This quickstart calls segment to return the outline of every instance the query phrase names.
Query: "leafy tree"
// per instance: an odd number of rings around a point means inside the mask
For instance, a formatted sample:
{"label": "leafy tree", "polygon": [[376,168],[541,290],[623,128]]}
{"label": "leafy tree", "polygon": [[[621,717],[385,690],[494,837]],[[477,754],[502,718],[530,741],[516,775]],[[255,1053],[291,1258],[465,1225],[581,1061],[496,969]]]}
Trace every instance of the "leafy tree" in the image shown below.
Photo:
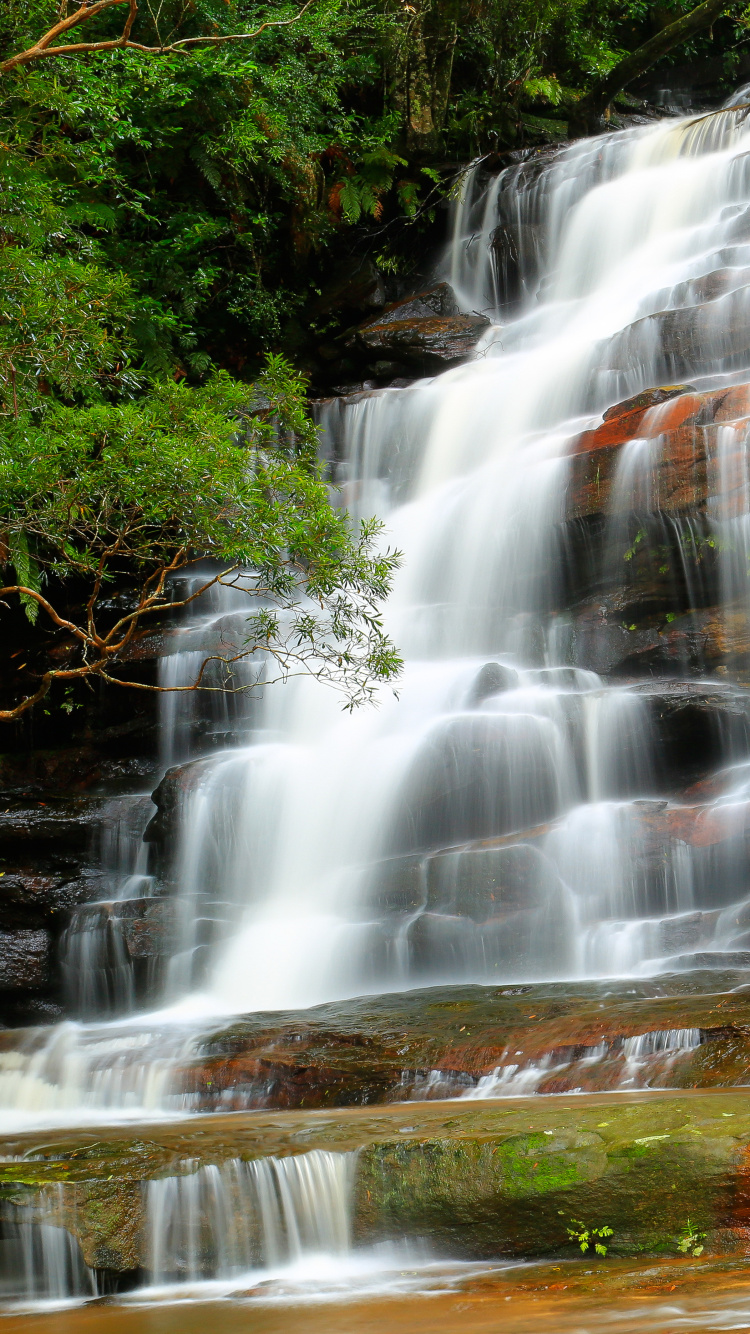
{"label": "leafy tree", "polygon": [[[306,671],[343,689],[350,707],[370,698],[377,683],[397,676],[401,661],[384,631],[378,608],[388,591],[398,555],[373,553],[381,525],[372,520],[353,535],[346,514],[331,507],[316,455],[316,432],[304,407],[304,384],[281,358],[272,357],[255,387],[256,409],[248,412],[248,389],[221,372],[200,389],[164,380],[137,401],[72,408],[52,400],[42,414],[22,410],[0,440],[0,530],[7,581],[1,599],[20,598],[30,622],[44,621],[61,632],[54,659],[33,677],[22,663],[12,684],[13,702],[0,712],[2,719],[16,718],[44,697],[54,684],[92,678],[154,690],[118,670],[153,619],[193,602],[217,584],[246,594],[249,613],[238,638],[208,654],[189,689],[240,689]],[[209,555],[213,566],[190,592],[173,601],[169,580]],[[124,577],[136,588],[130,606],[112,611],[111,587]],[[239,673],[239,665],[252,662],[252,672]],[[77,591],[69,611],[71,580]]]}

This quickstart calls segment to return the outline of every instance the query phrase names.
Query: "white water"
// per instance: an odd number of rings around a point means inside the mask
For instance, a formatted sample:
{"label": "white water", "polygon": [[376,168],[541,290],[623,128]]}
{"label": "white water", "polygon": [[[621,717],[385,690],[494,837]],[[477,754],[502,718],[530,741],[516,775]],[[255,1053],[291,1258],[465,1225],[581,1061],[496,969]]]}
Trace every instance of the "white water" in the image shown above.
{"label": "white water", "polygon": [[[743,241],[750,188],[744,159],[750,140],[741,112],[697,122],[672,123],[570,147],[529,184],[522,166],[488,185],[470,180],[456,222],[449,272],[467,308],[485,308],[496,300],[488,240],[498,224],[520,223],[535,245],[523,268],[526,297],[510,321],[494,327],[472,363],[408,390],[385,391],[354,404],[334,423],[345,448],[340,473],[357,511],[381,510],[405,560],[387,616],[407,664],[398,699],[386,695],[379,710],[349,718],[312,682],[269,693],[255,745],[219,759],[197,785],[186,807],[180,879],[194,921],[207,917],[216,901],[211,948],[191,975],[209,1005],[230,1011],[300,1007],[344,996],[426,982],[612,975],[664,967],[671,925],[688,911],[715,912],[745,894],[735,867],[706,867],[687,844],[664,838],[664,859],[655,875],[642,865],[643,833],[629,799],[659,792],[659,756],[648,696],[635,686],[606,684],[586,666],[570,666],[560,532],[571,438],[610,404],[674,374],[646,316],[691,302],[703,276],[728,267],[727,294],[695,311],[699,345],[677,369],[698,386],[727,381],[750,357],[733,359],[726,323],[744,319],[750,251]],[[625,513],[655,505],[640,480],[648,459],[624,450],[601,577],[624,569]],[[487,906],[488,885],[502,885],[509,851],[438,852],[554,822],[556,826],[515,851],[527,861],[495,913]],[[724,563],[724,599],[748,596],[746,566],[734,540]],[[696,939],[702,950],[731,947],[706,916]],[[711,519],[718,534],[749,517],[730,518],[718,487]],[[187,939],[185,958],[200,945]]]}
{"label": "white water", "polygon": [[[354,513],[380,512],[405,559],[386,616],[407,663],[398,696],[384,691],[380,709],[344,715],[334,694],[305,679],[269,689],[241,715],[209,719],[202,732],[234,742],[196,769],[185,805],[176,869],[186,929],[171,966],[166,1014],[98,1029],[81,1025],[34,1040],[31,1052],[0,1057],[0,1093],[11,1113],[83,1118],[135,1108],[154,1115],[172,1095],[169,1078],[190,1022],[216,1014],[298,1007],[357,994],[439,982],[524,980],[648,973],[709,962],[743,963],[747,884],[741,783],[717,810],[733,837],[696,847],[659,825],[663,757],[653,721],[658,688],[607,681],[593,670],[571,610],[571,561],[580,558],[563,521],[571,440],[629,394],[679,378],[703,388],[746,378],[750,354],[742,340],[750,291],[750,130],[741,111],[697,121],[672,122],[570,146],[541,170],[521,166],[491,182],[472,176],[459,206],[447,269],[466,308],[494,308],[499,290],[488,244],[497,226],[522,228],[520,300],[504,307],[472,362],[410,389],[385,391],[328,412],[324,424],[339,440],[338,478]],[[649,542],[707,534],[716,543],[721,603],[746,605],[750,478],[744,426],[728,426],[717,447],[708,517],[638,513]],[[658,442],[624,449],[595,569],[584,578],[594,600],[622,583],[626,547],[635,534],[627,514],[662,502],[648,490],[649,464],[660,458]],[[680,355],[661,349],[657,311],[688,309],[720,270],[720,295],[693,310],[695,336]],[[221,602],[197,616],[181,654],[165,660],[165,681],[182,682],[201,643],[236,612]],[[200,738],[201,718],[182,714],[179,694],[165,704],[163,760],[181,758]],[[741,707],[716,743],[725,764],[748,753]],[[86,1055],[97,1042],[111,1047],[101,1066]],[[133,1069],[115,1053],[131,1039]],[[147,1033],[159,1030],[161,1049],[148,1049]]]}
{"label": "white water", "polygon": [[229,1278],[254,1269],[294,1264],[311,1255],[346,1256],[351,1249],[351,1215],[356,1155],[314,1151],[294,1157],[259,1159],[248,1163],[236,1158],[219,1166],[204,1166],[191,1173],[150,1182],[147,1189],[148,1269],[154,1284]]}

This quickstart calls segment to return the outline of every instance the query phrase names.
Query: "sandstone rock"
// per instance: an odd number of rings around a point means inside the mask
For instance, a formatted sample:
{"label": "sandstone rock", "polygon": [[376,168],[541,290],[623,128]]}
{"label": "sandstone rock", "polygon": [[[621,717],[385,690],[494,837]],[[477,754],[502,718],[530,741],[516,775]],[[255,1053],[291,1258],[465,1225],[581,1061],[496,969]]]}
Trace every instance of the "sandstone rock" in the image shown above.
{"label": "sandstone rock", "polygon": [[698,393],[693,385],[675,385],[673,386],[663,386],[645,390],[627,400],[611,407],[603,413],[603,421],[612,420],[641,409],[645,410],[656,406],[687,393]]}
{"label": "sandstone rock", "polygon": [[[369,323],[383,326],[407,320],[431,319],[436,316],[445,317],[458,316],[461,312],[453,290],[447,282],[442,282],[431,288],[389,305],[376,320]],[[360,332],[369,326],[360,326]]]}
{"label": "sandstone rock", "polygon": [[[566,489],[565,516],[568,521],[592,514],[612,514],[616,504],[627,510],[658,510],[666,514],[705,510],[709,493],[720,497],[727,516],[743,507],[742,493],[744,430],[750,418],[750,385],[741,385],[703,393],[684,393],[657,406],[632,406],[632,399],[610,411],[602,425],[580,435],[571,448],[568,483]],[[622,446],[633,439],[649,439],[660,443],[644,454],[642,466],[633,474],[633,491],[614,488]],[[737,443],[734,453],[725,440],[720,465],[716,446],[718,429],[729,424],[736,425]]]}
{"label": "sandstone rock", "polygon": [[185,800],[191,791],[198,785],[210,762],[206,760],[195,760],[168,769],[152,794],[152,799],[157,809],[153,817],[146,827],[143,837],[145,842],[159,845],[167,851],[176,839],[179,827],[180,814]]}
{"label": "sandstone rock", "polygon": [[82,869],[75,878],[65,874],[51,874],[39,873],[32,869],[22,868],[0,874],[0,927],[39,926],[59,920],[60,924],[74,908],[101,896],[104,880],[102,874],[95,870]]}
{"label": "sandstone rock", "polygon": [[[710,973],[701,961],[693,973],[683,971],[648,980],[479,986],[445,986],[331,1004],[298,1013],[249,1016],[205,1036],[195,1057],[174,1077],[196,1110],[346,1106],[458,1095],[501,1066],[530,1070],[538,1094],[617,1088],[634,1073],[626,1069],[625,1042],[653,1034],[665,1039],[644,1047],[642,1086],[683,1087],[746,1083],[750,1074],[750,994],[746,988],[725,993],[746,983],[745,967]],[[685,914],[665,921],[663,942],[698,946],[712,928],[716,914]],[[473,934],[483,929],[470,921],[432,917],[422,924],[419,948],[435,946],[424,934],[442,929],[445,947],[451,949],[450,927]],[[669,1046],[670,1033],[700,1029],[701,1044],[681,1051]],[[495,923],[519,941],[525,923],[510,917]]]}
{"label": "sandstone rock", "polygon": [[[434,728],[415,758],[403,785],[392,834],[392,851],[409,852],[490,837],[543,822],[557,814],[559,800],[556,781],[546,754],[546,740],[539,731],[509,731],[504,717],[465,714],[454,717]],[[536,773],[533,785],[519,779],[519,768]]]}
{"label": "sandstone rock", "polygon": [[513,689],[518,685],[519,679],[518,674],[514,669],[499,662],[490,662],[481,668],[471,688],[467,702],[467,707],[475,707],[479,705],[487,698],[506,690]]}
{"label": "sandstone rock", "polygon": [[115,928],[131,961],[157,959],[170,955],[175,948],[178,914],[178,905],[169,898],[133,898],[129,899],[93,903],[80,910],[73,920],[72,929],[84,932]]}
{"label": "sandstone rock", "polygon": [[50,985],[50,936],[46,930],[21,930],[0,932],[0,991],[43,990]]}
{"label": "sandstone rock", "polygon": [[741,365],[750,348],[750,287],[741,287],[702,304],[667,310],[644,317],[626,328],[607,346],[606,361],[609,369],[628,369],[637,363],[640,347],[645,343],[658,349],[668,372],[680,377],[706,371],[712,363],[725,367],[728,362]]}
{"label": "sandstone rock", "polygon": [[[568,661],[607,676],[624,677],[710,671],[720,667],[742,672],[750,666],[750,621],[744,609],[728,607],[689,608],[679,614],[671,613],[668,622],[665,611],[653,611],[653,588],[644,592],[643,603],[639,599],[631,587],[618,595],[599,597],[575,611],[567,627]],[[666,590],[660,606],[670,606]]]}
{"label": "sandstone rock", "polygon": [[88,848],[95,821],[101,802],[95,798],[78,797],[66,800],[47,796],[46,800],[36,802],[34,806],[14,804],[0,814],[0,849],[5,857],[17,855],[30,846],[36,850],[43,845],[67,852],[82,852]]}

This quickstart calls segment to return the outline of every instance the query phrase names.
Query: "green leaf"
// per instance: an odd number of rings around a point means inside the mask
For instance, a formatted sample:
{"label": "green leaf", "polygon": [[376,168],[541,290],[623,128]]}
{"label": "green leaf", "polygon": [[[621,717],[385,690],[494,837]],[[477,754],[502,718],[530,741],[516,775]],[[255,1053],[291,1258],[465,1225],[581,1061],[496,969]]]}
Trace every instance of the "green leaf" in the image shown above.
{"label": "green leaf", "polygon": [[[37,564],[30,552],[27,535],[24,530],[11,530],[9,536],[9,550],[11,561],[15,571],[17,582],[35,592],[41,592],[41,580]],[[28,619],[32,625],[36,623],[39,609],[39,602],[25,593],[20,593],[19,597]]]}

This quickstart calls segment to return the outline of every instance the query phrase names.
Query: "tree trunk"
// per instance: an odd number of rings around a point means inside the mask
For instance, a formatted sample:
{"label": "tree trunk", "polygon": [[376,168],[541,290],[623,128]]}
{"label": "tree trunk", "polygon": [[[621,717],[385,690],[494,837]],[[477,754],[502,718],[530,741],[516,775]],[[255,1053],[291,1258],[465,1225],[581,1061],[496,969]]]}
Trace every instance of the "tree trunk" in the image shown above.
{"label": "tree trunk", "polygon": [[399,49],[395,54],[391,75],[391,96],[402,117],[404,141],[408,152],[435,149],[443,128],[449,99],[454,49],[457,38],[460,0],[418,0],[406,13],[412,16],[407,21]]}
{"label": "tree trunk", "polygon": [[569,118],[569,138],[576,138],[596,133],[600,128],[601,117],[617,93],[646,71],[669,51],[715,21],[731,4],[731,0],[704,0],[696,8],[667,26],[617,63],[611,71],[595,83],[573,109]]}

